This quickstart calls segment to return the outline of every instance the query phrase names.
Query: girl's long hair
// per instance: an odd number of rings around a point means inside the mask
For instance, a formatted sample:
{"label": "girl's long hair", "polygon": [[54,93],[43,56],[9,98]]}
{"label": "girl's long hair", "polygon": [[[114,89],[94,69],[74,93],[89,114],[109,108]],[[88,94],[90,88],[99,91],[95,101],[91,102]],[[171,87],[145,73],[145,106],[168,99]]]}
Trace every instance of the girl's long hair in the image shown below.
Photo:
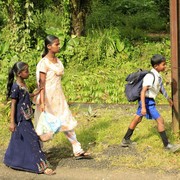
{"label": "girl's long hair", "polygon": [[53,35],[48,35],[45,40],[44,43],[44,51],[42,55],[42,58],[46,56],[48,54],[48,50],[49,51],[47,46],[52,44],[54,41],[55,40],[59,38]]}
{"label": "girl's long hair", "polygon": [[28,66],[28,64],[23,62],[17,62],[17,64],[16,62],[10,70],[8,74],[7,90],[7,92],[6,97],[8,101],[9,96],[10,98],[11,90],[14,80],[14,76],[16,76]]}

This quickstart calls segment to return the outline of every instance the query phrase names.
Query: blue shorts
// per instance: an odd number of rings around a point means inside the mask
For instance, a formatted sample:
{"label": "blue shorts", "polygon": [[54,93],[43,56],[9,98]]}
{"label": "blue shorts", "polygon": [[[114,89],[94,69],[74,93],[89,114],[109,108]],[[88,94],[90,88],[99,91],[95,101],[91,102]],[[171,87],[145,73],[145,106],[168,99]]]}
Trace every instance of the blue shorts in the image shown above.
{"label": "blue shorts", "polygon": [[[147,112],[145,116],[147,119],[155,119],[155,120],[159,118],[160,116],[159,112],[157,110],[155,104],[156,106],[154,99],[150,98],[145,98],[146,110]],[[141,106],[141,101],[138,101],[139,106],[136,113],[138,116],[144,116],[141,114],[142,104]]]}

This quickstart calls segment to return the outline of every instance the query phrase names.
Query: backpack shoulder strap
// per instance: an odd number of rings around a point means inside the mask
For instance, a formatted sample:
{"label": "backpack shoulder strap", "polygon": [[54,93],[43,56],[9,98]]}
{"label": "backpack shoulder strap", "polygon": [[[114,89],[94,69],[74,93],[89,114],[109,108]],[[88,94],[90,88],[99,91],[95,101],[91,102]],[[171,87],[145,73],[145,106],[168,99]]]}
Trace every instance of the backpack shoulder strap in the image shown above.
{"label": "backpack shoulder strap", "polygon": [[153,79],[153,83],[152,86],[154,84],[155,80],[155,76],[153,72],[149,71],[148,73],[153,75],[154,81]]}

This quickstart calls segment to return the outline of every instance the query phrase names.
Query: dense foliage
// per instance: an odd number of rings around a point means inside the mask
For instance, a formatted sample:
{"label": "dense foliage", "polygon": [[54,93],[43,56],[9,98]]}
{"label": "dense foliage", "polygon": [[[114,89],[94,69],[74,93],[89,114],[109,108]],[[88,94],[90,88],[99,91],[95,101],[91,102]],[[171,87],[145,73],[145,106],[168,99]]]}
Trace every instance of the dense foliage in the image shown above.
{"label": "dense foliage", "polygon": [[[139,68],[150,69],[149,60],[153,54],[160,53],[166,56],[169,64],[170,50],[169,31],[168,0],[161,1],[155,0],[134,0],[130,1],[122,0],[113,0],[115,1],[105,0],[82,1],[74,0],[60,0],[56,1],[52,0],[39,1],[29,0],[0,0],[1,11],[0,20],[0,85],[3,94],[5,94],[7,74],[10,67],[17,61],[24,61],[29,63],[31,74],[28,84],[31,92],[36,87],[35,76],[35,68],[37,63],[40,59],[43,48],[43,39],[48,34],[53,34],[59,36],[61,43],[61,52],[57,55],[62,61],[65,67],[65,75],[62,80],[65,93],[69,101],[84,102],[109,103],[127,103],[124,94],[125,77],[131,72]],[[78,10],[76,7],[77,16],[76,18],[80,18],[82,12],[86,15],[85,24],[81,24],[83,29],[84,36],[75,35],[72,31],[72,13],[76,14],[72,9],[72,5],[78,5]],[[167,72],[167,85],[170,85],[170,68]],[[163,8],[162,14],[158,9]],[[80,23],[81,19],[77,19]],[[167,90],[170,91],[170,86]]]}
{"label": "dense foliage", "polygon": [[165,0],[161,1],[157,0],[133,0],[129,1],[125,0],[117,0],[113,1],[107,0],[97,0],[92,2],[92,9],[93,13],[87,17],[87,24],[88,30],[94,29],[101,28],[117,27],[121,34],[121,36],[132,40],[134,39],[138,40],[143,38],[151,33],[156,33],[164,31],[165,32],[169,32],[169,8],[168,10],[169,4],[169,0]]}

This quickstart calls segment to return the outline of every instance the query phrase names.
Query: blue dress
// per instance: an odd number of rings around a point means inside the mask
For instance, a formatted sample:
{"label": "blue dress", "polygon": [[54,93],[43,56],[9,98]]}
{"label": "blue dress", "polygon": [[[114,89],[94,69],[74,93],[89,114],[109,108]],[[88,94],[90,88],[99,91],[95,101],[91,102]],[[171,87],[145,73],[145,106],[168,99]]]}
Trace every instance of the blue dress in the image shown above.
{"label": "blue dress", "polygon": [[20,86],[16,83],[13,83],[13,85],[11,89],[11,98],[17,100],[15,115],[16,130],[12,133],[9,145],[6,151],[4,159],[4,163],[8,166],[15,169],[23,170],[38,173],[43,173],[43,172],[47,167],[47,162],[44,154],[41,149],[39,141],[39,138],[36,133],[31,119],[33,112],[31,106],[30,97],[28,92],[25,88]]}

